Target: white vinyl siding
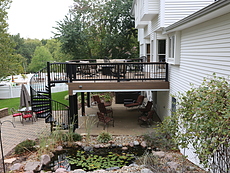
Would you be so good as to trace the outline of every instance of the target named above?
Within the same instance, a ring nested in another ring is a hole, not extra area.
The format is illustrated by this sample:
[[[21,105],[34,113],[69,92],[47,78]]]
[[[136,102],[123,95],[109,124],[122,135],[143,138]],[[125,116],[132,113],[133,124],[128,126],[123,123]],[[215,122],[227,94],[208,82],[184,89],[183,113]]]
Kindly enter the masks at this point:
[[[143,21],[148,21],[150,20],[159,13],[159,0],[143,0],[143,3],[142,1],[140,10],[141,20]]]
[[[180,66],[171,66],[170,75],[171,90],[172,94],[179,91],[187,91],[190,87],[190,82],[196,85],[200,85],[203,80],[203,78],[211,75],[215,73],[219,76],[223,76],[227,77],[230,73],[230,24],[230,14],[225,15],[215,19],[187,29],[181,32],[181,61]]]
[[[169,26],[170,25],[191,14],[208,5],[214,2],[213,0],[175,0],[165,0],[165,9],[164,22],[162,26],[163,27]]]
[[[181,33],[181,61],[180,66],[169,65],[170,95],[175,95],[179,92],[185,92],[191,88],[190,83],[194,84],[195,86],[199,86],[202,82],[204,77],[210,76],[215,72],[218,76],[222,76],[227,77],[230,75],[230,40],[230,13],[223,16],[217,18],[184,30]],[[194,153],[191,146],[191,148],[185,150],[185,154],[189,160],[198,165],[199,165],[199,160]],[[168,107],[170,108],[171,104],[171,99],[169,96],[168,101]],[[168,108],[167,116],[171,114],[170,110]]]

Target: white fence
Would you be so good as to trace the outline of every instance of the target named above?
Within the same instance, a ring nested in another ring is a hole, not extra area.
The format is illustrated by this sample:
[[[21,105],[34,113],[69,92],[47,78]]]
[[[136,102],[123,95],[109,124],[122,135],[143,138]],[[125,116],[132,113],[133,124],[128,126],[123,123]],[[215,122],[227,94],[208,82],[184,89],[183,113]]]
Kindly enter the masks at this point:
[[[21,85],[16,86],[8,85],[3,85],[5,86],[0,86],[0,99],[4,99],[15,98],[20,97],[21,87]],[[63,83],[64,84],[56,84],[56,86],[51,88],[51,92],[54,93],[63,91],[67,91],[68,89],[68,85],[67,85]],[[26,87],[30,95],[29,89],[29,85],[25,84]]]

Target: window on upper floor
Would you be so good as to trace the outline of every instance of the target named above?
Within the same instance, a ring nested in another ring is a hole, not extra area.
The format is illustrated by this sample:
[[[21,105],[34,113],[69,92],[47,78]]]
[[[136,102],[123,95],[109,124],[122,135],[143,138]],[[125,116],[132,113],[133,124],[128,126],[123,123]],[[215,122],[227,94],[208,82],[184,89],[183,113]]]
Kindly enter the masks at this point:
[[[171,64],[178,65],[180,64],[180,53],[181,43],[180,32],[174,32],[176,33],[172,33],[168,35],[167,42],[167,62]]]
[[[165,62],[166,50],[166,40],[158,40],[158,61],[161,62]]]

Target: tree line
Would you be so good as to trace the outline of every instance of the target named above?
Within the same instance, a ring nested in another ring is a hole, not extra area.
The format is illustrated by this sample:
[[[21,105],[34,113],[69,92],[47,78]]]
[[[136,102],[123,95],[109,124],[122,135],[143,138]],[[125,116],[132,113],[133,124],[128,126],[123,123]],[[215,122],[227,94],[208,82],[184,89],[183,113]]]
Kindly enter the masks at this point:
[[[61,21],[57,21],[57,27],[55,27],[54,38],[40,40],[36,39],[25,39],[20,36],[20,34],[15,35],[11,35],[7,32],[9,27],[6,21],[7,19],[7,11],[10,7],[11,0],[0,0],[0,65],[1,69],[0,74],[0,78],[10,75],[25,73],[36,72],[45,67],[47,61],[54,62],[64,62],[68,60],[85,59],[93,59],[114,58],[118,59],[131,58],[138,58],[139,52],[138,53],[137,31],[134,27],[134,20],[130,13],[132,5],[132,0],[118,0],[114,1],[108,0],[74,0],[73,5],[69,10],[69,12]]]

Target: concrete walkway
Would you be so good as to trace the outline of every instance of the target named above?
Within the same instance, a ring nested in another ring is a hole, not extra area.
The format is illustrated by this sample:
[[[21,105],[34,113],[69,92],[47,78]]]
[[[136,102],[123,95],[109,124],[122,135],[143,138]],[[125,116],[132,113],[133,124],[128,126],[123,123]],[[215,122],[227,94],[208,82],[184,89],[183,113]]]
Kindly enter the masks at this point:
[[[96,114],[98,110],[97,106],[92,106],[86,109],[86,115],[90,115],[88,116],[79,116],[79,123],[79,128],[74,131],[80,134],[85,133],[89,130],[91,135],[99,135],[103,131],[108,132],[113,135],[141,135],[153,131],[153,128],[148,128],[144,126],[140,126],[140,124],[138,121],[138,116],[140,116],[140,113],[137,108],[133,108],[129,109],[125,108],[122,104],[115,104],[114,101],[112,105],[114,120],[115,120],[114,127],[110,125],[103,130],[103,124],[100,123],[97,128],[97,118]],[[35,122],[27,121],[24,125],[20,122],[17,116],[14,121],[11,115],[8,116],[0,119],[1,123],[2,123],[1,130],[3,147],[3,151],[4,155],[11,151],[16,145],[23,141],[27,139],[34,139],[38,138],[43,134],[50,134],[50,123],[45,123],[45,119],[39,119]],[[86,122],[88,122],[88,124],[92,123],[93,126],[87,127]],[[154,121],[159,121],[159,117],[154,117]],[[11,121],[14,123],[15,127],[9,122],[7,121]],[[81,111],[79,109],[79,115],[80,115]]]

